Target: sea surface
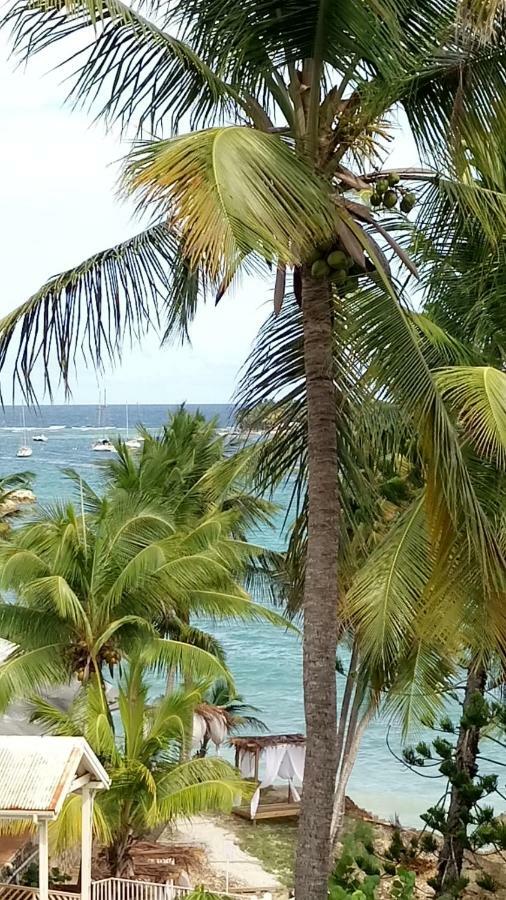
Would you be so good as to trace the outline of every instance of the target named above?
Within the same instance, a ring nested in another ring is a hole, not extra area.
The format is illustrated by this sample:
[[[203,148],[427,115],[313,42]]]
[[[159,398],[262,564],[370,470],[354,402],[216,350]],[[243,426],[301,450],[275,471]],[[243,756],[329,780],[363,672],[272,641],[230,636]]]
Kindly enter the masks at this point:
[[[16,471],[29,470],[35,474],[34,489],[40,504],[71,498],[75,489],[62,470],[67,467],[75,468],[94,488],[100,488],[103,478],[104,463],[91,449],[93,441],[106,436],[126,435],[126,411],[124,406],[110,406],[102,412],[100,428],[97,407],[84,405],[64,405],[27,409],[25,413],[27,443],[33,448],[33,456],[27,459],[18,459],[15,453],[24,440],[21,407],[10,407],[0,412],[0,476]],[[262,710],[259,714],[271,732],[285,733],[304,731],[300,638],[292,632],[282,630],[266,624],[227,623],[208,627],[222,642],[238,688],[245,700]],[[441,780],[419,776],[410,772],[396,759],[387,745],[387,739],[393,751],[399,754],[402,746],[398,728],[380,718],[371,725],[364,738],[348,792],[356,803],[382,816],[399,818],[406,826],[419,824],[419,815],[441,796],[445,787]],[[266,528],[252,536],[255,541],[273,549],[283,549],[286,539],[283,524],[290,493],[290,485],[276,494],[275,501],[280,508],[273,528]],[[157,430],[176,406],[140,405],[129,407],[130,437],[140,422],[149,429]],[[225,428],[233,422],[232,407],[225,405],[204,405],[199,409],[209,418],[216,417],[220,428]],[[42,431],[48,438],[47,443],[33,443],[32,436]],[[343,680],[338,682],[338,690],[342,690]],[[188,404],[189,411],[199,408]]]

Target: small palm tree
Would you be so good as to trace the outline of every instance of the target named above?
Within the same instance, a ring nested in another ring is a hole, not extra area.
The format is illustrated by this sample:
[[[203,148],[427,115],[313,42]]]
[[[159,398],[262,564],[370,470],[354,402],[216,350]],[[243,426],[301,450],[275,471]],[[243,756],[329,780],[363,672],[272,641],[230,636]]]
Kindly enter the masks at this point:
[[[247,728],[257,731],[267,731],[267,727],[264,722],[255,715],[259,709],[246,703],[241,695],[231,691],[230,686],[226,680],[218,679],[203,697],[203,701],[196,707],[195,712],[205,723],[205,728],[200,747],[196,755],[200,758],[206,757],[210,742],[221,743],[225,736]]]
[[[197,689],[174,693],[154,703],[149,703],[149,686],[145,672],[145,659],[141,656],[130,659],[128,670],[121,675],[119,686],[119,719],[116,723],[103,712],[100,692],[95,678],[83,689],[67,714],[43,700],[33,701],[33,716],[50,734],[69,735],[84,735],[105,766],[111,778],[110,790],[97,794],[94,823],[96,834],[103,846],[103,855],[112,876],[131,877],[135,874],[131,852],[135,844],[157,827],[208,810],[229,811],[243,792],[251,793],[251,787],[240,780],[232,766],[219,759],[180,761],[189,738],[193,711],[201,696]],[[52,827],[52,838],[56,851],[77,843],[80,831],[80,799],[73,797],[68,799],[59,818]]]
[[[78,514],[72,505],[41,511],[34,521],[15,530],[11,541],[0,541],[0,584],[15,594],[16,602],[0,602],[0,636],[16,644],[16,649],[0,667],[0,706],[4,710],[13,698],[32,694],[47,686],[67,682],[75,675],[84,683],[94,674],[102,685],[107,670],[112,674],[139,646],[143,648],[145,666],[182,671],[188,678],[229,677],[223,663],[213,654],[214,647],[199,647],[187,642],[180,616],[187,618],[194,614],[214,618],[234,617],[283,622],[280,616],[252,602],[235,578],[257,549],[229,539],[230,524],[227,512],[208,516],[193,528],[177,529],[165,509],[128,497],[121,501],[103,501],[97,516]],[[179,640],[166,636],[172,630]]]

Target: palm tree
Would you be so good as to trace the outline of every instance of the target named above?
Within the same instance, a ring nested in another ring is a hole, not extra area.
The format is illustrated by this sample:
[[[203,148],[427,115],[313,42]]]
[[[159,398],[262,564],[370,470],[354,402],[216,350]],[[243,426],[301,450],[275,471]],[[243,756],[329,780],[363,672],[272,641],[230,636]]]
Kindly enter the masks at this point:
[[[308,465],[307,553],[304,576],[304,685],[308,751],[297,860],[297,896],[321,900],[326,896],[332,792],[336,766],[335,653],[338,621],[339,469],[336,422],[340,423],[338,378],[332,352],[332,295],[354,294],[357,327],[363,330],[364,355],[386,348],[378,362],[378,376],[409,412],[416,412],[418,434],[438,433],[439,447],[432,460],[431,479],[438,499],[432,510],[432,526],[467,515],[481,523],[468,538],[483,561],[485,583],[491,583],[494,565],[477,500],[458,450],[454,425],[438,395],[413,328],[400,304],[383,252],[372,236],[379,233],[413,272],[413,267],[371,210],[352,193],[367,190],[375,203],[395,204],[400,190],[404,210],[412,207],[411,186],[422,183],[427,203],[448,202],[477,209],[488,231],[504,226],[505,205],[494,196],[458,185],[450,179],[460,161],[462,147],[476,135],[500,130],[505,63],[501,13],[493,3],[482,18],[479,3],[352,2],[346,6],[315,0],[305,5],[257,0],[197,0],[165,6],[154,0],[142,11],[114,0],[48,5],[16,0],[5,21],[13,28],[15,46],[30,55],[93,24],[96,33],[79,64],[72,96],[78,101],[97,101],[104,118],[158,134],[167,125],[175,136],[137,144],[126,159],[124,189],[137,194],[141,208],[153,207],[157,221],[140,235],[94,257],[49,282],[1,324],[0,366],[7,361],[17,325],[22,324],[13,362],[23,390],[30,395],[33,362],[42,360],[49,389],[52,352],[66,381],[75,348],[88,347],[94,360],[115,355],[123,334],[142,331],[151,312],[165,314],[166,336],[187,331],[203,288],[215,287],[219,300],[240,267],[275,265],[277,273],[274,297],[277,310],[283,301],[287,267],[293,267],[294,290],[302,306],[307,417]],[[400,189],[394,172],[385,188],[381,157],[389,137],[388,115],[401,105],[421,152],[439,171],[406,173]],[[323,257],[313,269],[315,246],[321,256],[336,247],[353,275],[332,277]],[[189,115],[191,126],[213,126],[189,135],[176,134],[182,118]],[[118,312],[119,291],[125,308],[124,319]],[[234,123],[216,128],[217,119]]]
[[[234,578],[256,553],[256,547],[231,540],[228,513],[209,515],[192,528],[176,528],[166,510],[132,498],[121,501],[102,501],[98,515],[78,514],[72,505],[41,511],[37,519],[15,530],[10,541],[0,541],[0,584],[15,594],[16,602],[0,602],[0,636],[16,644],[16,649],[0,667],[0,706],[4,710],[13,698],[32,694],[50,685],[65,683],[75,675],[84,683],[95,673],[101,685],[106,671],[112,672],[140,646],[144,646],[146,666],[179,671],[191,679],[206,677],[230,677],[212,647],[191,646],[180,617],[189,618],[194,613],[217,619],[233,616],[247,620],[261,619],[280,623],[281,618],[266,608],[253,603]],[[170,631],[182,640],[168,639]]]
[[[66,713],[44,700],[33,700],[33,718],[52,734],[67,735],[84,735],[105,766],[111,778],[110,789],[97,795],[94,825],[111,876],[133,877],[134,873],[131,852],[137,842],[158,826],[169,824],[179,818],[210,810],[230,811],[240,793],[252,790],[240,778],[231,765],[218,759],[181,761],[181,751],[188,739],[193,711],[200,698],[199,690],[173,693],[154,703],[149,702],[149,687],[145,668],[147,660],[142,655],[133,657],[119,681],[119,722],[104,715],[97,683],[93,678]],[[67,799],[60,816],[54,824],[52,835],[56,851],[77,843],[80,825],[79,797]]]
[[[266,724],[255,715],[259,709],[246,703],[241,695],[230,689],[230,685],[224,679],[218,679],[205,694],[202,701],[195,709],[195,713],[203,722],[205,727],[201,743],[196,755],[200,758],[206,757],[210,742],[221,743],[226,735],[230,735],[246,728],[258,731],[267,731]]]

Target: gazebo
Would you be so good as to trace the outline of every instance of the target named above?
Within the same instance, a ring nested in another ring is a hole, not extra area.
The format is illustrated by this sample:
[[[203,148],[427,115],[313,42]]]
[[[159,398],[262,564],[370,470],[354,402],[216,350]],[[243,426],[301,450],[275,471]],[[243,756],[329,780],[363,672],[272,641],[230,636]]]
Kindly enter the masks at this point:
[[[235,749],[235,764],[245,778],[250,778],[259,784],[248,807],[238,807],[233,811],[238,815],[253,821],[263,818],[284,818],[298,815],[300,798],[295,782],[302,786],[304,772],[306,740],[303,734],[268,734],[267,735],[236,737],[231,739],[230,743]],[[273,785],[278,778],[288,780],[288,794],[286,802],[267,803],[260,806],[260,793],[262,789]],[[260,780],[260,763],[264,764],[264,771]]]
[[[36,823],[38,832],[39,860],[39,900],[48,900],[49,876],[48,823],[58,818],[67,797],[76,792],[81,795],[82,823],[81,848],[81,900],[91,900],[92,824],[94,794],[98,790],[107,789],[110,783],[109,776],[85,740],[79,737],[27,736],[10,736],[0,736],[0,820],[24,819]]]

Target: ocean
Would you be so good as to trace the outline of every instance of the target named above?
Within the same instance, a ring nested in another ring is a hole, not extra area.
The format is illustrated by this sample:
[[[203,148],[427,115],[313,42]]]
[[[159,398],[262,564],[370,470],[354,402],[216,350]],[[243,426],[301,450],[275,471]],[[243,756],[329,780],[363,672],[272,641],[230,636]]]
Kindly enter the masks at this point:
[[[126,413],[124,406],[108,406],[105,416],[105,425],[99,428],[97,407],[85,405],[55,405],[26,410],[27,440],[34,453],[29,459],[18,459],[15,453],[23,441],[22,409],[10,407],[0,413],[0,476],[16,471],[27,470],[35,474],[34,490],[41,505],[72,498],[74,487],[62,472],[65,467],[75,468],[94,488],[101,488],[104,464],[91,449],[93,441],[105,435],[114,438],[118,433],[125,437]],[[301,647],[299,636],[266,624],[245,624],[232,622],[208,627],[222,642],[238,689],[247,701],[261,710],[259,714],[271,732],[283,733],[304,731]],[[388,749],[386,737],[395,753],[400,754],[402,745],[398,728],[379,718],[370,727],[365,735],[348,791],[354,801],[369,810],[388,818],[398,816],[404,825],[420,825],[419,815],[441,796],[445,785],[439,779],[423,778],[407,770]],[[284,513],[290,497],[290,486],[285,486],[274,498],[280,509],[273,527],[256,533],[252,539],[272,549],[282,549],[287,541],[283,529]],[[139,405],[129,407],[130,435],[138,422],[156,431],[177,406]],[[232,422],[233,408],[227,405],[203,405],[200,409],[207,418],[216,417],[220,427],[226,427]],[[32,435],[42,431],[48,438],[47,443],[32,443]],[[188,404],[189,411],[199,408]],[[344,686],[338,681],[338,691]]]

